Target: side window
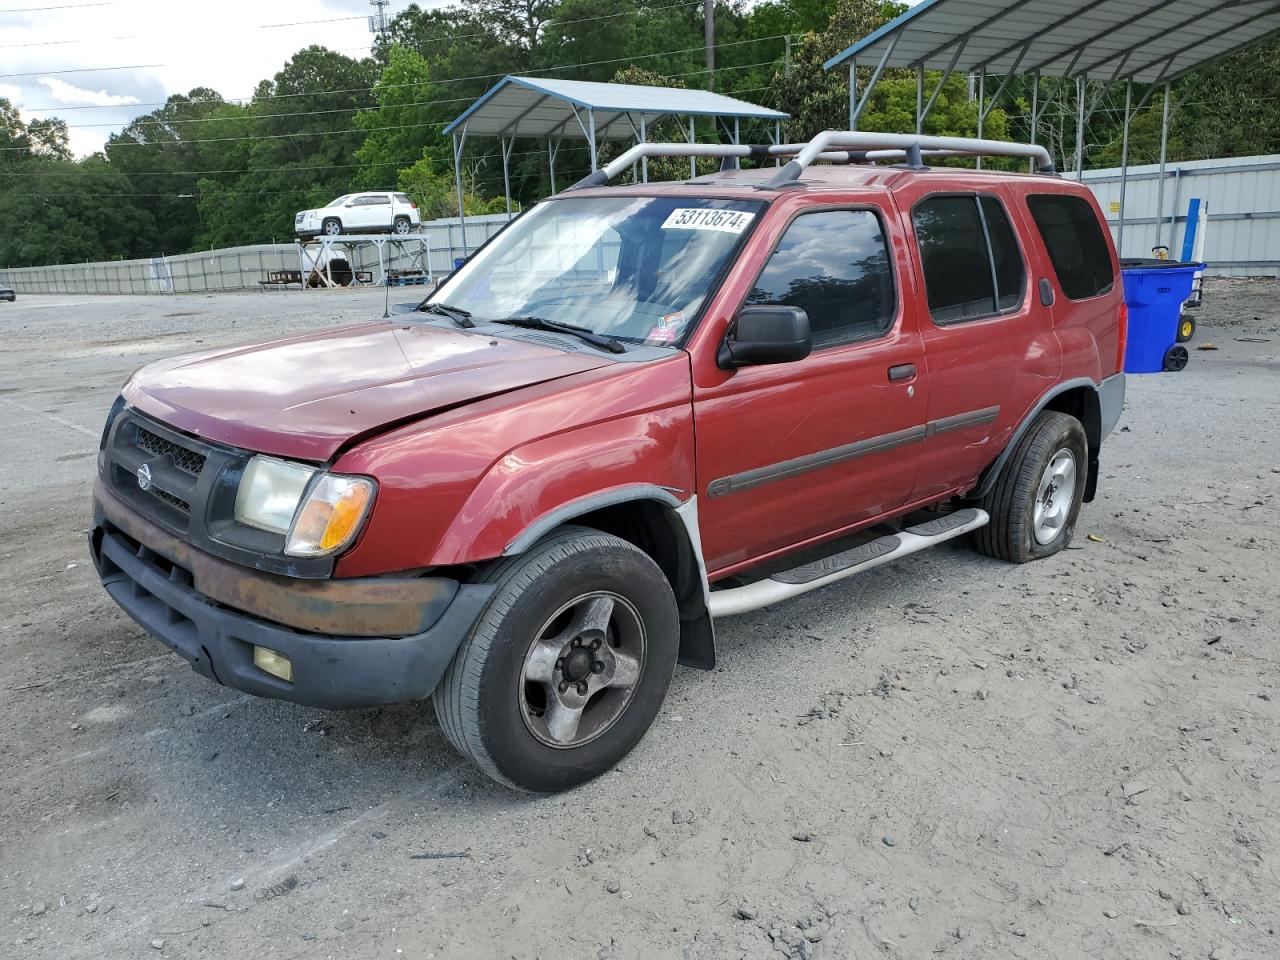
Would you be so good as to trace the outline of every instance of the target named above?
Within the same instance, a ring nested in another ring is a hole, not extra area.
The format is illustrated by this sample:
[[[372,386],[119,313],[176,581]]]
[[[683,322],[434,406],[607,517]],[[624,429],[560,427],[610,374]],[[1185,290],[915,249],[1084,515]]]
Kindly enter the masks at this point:
[[[1025,266],[1012,229],[1002,206],[996,198],[967,195],[930,197],[917,204],[913,212],[913,222],[924,272],[928,304],[932,321],[941,325],[991,316],[1021,305],[1025,284]]]
[[[1094,297],[1110,291],[1115,281],[1110,253],[1094,210],[1084,198],[1069,195],[1049,194],[1028,196],[1027,203],[1043,240],[1063,292],[1069,299],[1078,300]]]
[[[367,195],[362,199],[362,203],[369,206],[386,205],[390,203],[388,196],[384,194]]]
[[[997,287],[997,306],[999,311],[1011,310],[1021,305],[1026,277],[1024,262],[1014,233],[1002,204],[995,197],[983,196],[978,200],[985,223],[989,240]]]
[[[890,329],[897,305],[886,239],[878,216],[870,210],[833,210],[802,214],[791,223],[745,301],[749,304],[786,305],[803,308],[808,315],[815,346],[879,335]]]

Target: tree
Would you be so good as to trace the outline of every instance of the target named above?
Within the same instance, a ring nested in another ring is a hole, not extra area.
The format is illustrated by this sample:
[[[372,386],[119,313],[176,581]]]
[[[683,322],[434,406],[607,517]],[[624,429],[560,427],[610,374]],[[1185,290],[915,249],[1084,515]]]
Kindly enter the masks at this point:
[[[355,125],[368,132],[365,141],[355,150],[354,159],[359,164],[351,181],[352,188],[358,190],[379,189],[394,181],[399,171],[421,160],[442,158],[446,154],[438,120],[433,122],[432,102],[439,95],[431,84],[428,64],[421,55],[404,46],[394,45],[387,52],[387,63],[372,91],[377,107],[362,111],[355,116]]]
[[[69,132],[66,121],[58,118],[33,119],[27,126],[28,135],[31,142],[31,151],[33,155],[52,159],[65,160],[72,159],[68,143]]]
[[[91,261],[148,255],[140,243],[155,230],[148,213],[133,204],[127,178],[100,155],[78,163],[65,160],[41,158],[29,161],[20,187],[0,191],[0,223],[21,225],[20,229],[0,230],[0,263],[15,266]]]

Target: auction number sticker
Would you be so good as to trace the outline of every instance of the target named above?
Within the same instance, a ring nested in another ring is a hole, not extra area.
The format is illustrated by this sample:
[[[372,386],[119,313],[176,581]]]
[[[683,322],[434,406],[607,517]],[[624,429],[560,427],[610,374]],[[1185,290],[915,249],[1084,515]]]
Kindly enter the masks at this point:
[[[755,217],[754,213],[731,210],[708,208],[678,208],[674,209],[662,225],[662,229],[703,230],[740,234],[749,226]]]

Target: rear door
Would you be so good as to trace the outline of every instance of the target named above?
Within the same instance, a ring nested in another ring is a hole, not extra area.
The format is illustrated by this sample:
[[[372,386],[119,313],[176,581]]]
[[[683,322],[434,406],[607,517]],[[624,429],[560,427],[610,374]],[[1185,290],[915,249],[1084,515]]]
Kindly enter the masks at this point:
[[[694,352],[694,398],[700,523],[705,561],[713,576],[800,544],[822,538],[891,511],[904,503],[913,487],[925,408],[922,343],[899,287],[907,259],[901,239],[889,227],[896,213],[877,202],[837,205],[809,196],[772,209],[725,287],[738,293],[717,298]],[[784,304],[802,307],[809,317],[815,343],[811,356],[797,362],[723,370],[715,365],[715,351],[733,315],[744,304]]]
[[[924,177],[916,177],[898,196],[908,219],[916,255],[914,265],[926,295],[917,304],[930,384],[926,439],[922,447],[916,497],[933,498],[969,486],[1002,449],[1022,415],[1026,395],[1037,396],[1056,381],[1059,370],[1059,354],[1047,308],[1041,305],[1030,280],[1033,272],[1009,211],[1009,196],[993,178],[972,178],[981,189],[939,191]]]
[[[384,228],[389,230],[392,224],[392,208],[389,194],[384,193],[364,194],[362,200],[362,225],[371,229]]]

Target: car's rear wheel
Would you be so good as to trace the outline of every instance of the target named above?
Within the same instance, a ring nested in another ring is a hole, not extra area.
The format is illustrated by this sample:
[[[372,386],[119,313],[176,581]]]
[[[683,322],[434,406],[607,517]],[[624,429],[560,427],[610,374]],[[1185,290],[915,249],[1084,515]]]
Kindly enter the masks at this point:
[[[663,573],[646,553],[619,538],[581,527],[565,527],[524,554],[495,564],[483,578],[498,587],[477,624],[455,656],[433,697],[437,719],[451,744],[497,781],[528,791],[549,792],[571,788],[605,772],[627,755],[653,722],[664,698],[679,650],[679,620],[673,592]]]
[[[410,219],[407,217],[396,217],[393,228],[394,233],[398,235],[406,235],[411,232],[412,226]]]
[[[981,505],[991,517],[989,524],[975,532],[975,543],[979,550],[991,556],[1017,563],[1023,563],[1055,554],[1070,543],[1083,499],[1089,463],[1087,441],[1081,422],[1061,412],[1045,411],[1038,416],[1020,441]]]
[[[321,232],[327,236],[337,236],[341,234],[342,230],[342,223],[336,218],[327,218],[322,222]]]

